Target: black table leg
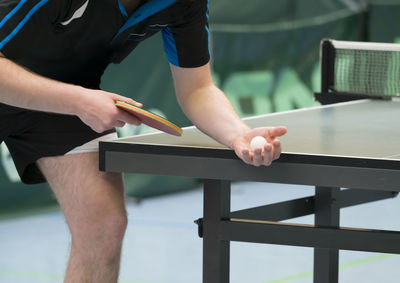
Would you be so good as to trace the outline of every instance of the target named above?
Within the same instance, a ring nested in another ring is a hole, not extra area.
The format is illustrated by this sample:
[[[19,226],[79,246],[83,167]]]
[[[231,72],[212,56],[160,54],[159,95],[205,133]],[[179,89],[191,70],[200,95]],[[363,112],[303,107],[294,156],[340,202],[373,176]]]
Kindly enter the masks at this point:
[[[340,208],[339,199],[340,188],[316,187],[315,198],[315,226],[324,226],[339,227],[340,217]],[[314,283],[337,283],[338,279],[339,249],[315,248],[314,251]]]
[[[203,229],[203,283],[229,283],[229,269],[230,247],[230,241],[221,241],[220,238],[219,228],[221,219],[228,219],[230,212],[230,181],[214,180],[204,180],[204,206]]]

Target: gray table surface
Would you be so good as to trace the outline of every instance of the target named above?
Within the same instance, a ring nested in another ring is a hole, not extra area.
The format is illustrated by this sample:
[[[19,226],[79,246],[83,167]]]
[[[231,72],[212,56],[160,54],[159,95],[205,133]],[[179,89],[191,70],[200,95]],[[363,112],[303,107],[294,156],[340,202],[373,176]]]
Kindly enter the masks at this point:
[[[287,134],[280,138],[284,153],[289,153],[324,156],[332,156],[392,160],[400,160],[400,101],[362,100],[331,105],[257,116],[243,119],[252,127],[284,125],[288,128]],[[176,137],[160,132],[118,139],[114,142],[121,143],[149,144],[162,146],[228,149],[207,136],[194,127],[185,127],[181,137]]]

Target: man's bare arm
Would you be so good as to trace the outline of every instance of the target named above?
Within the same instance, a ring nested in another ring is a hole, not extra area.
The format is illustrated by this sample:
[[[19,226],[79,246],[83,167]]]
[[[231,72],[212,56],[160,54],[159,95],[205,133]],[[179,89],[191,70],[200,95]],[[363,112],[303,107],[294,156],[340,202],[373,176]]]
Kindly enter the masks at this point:
[[[223,92],[215,86],[211,77],[210,67],[209,64],[196,68],[182,68],[171,65],[178,100],[184,112],[195,125],[201,130],[221,143],[226,145],[235,150],[236,154],[245,162],[256,166],[264,165],[268,165],[274,160],[278,158],[281,152],[281,145],[277,137],[284,135],[286,132],[286,127],[262,127],[254,129],[250,129],[240,118]],[[263,151],[261,149],[254,151],[250,149],[250,140],[256,136],[263,136],[268,142]]]
[[[174,80],[177,97],[180,104],[183,110],[188,117],[198,128],[223,144],[230,146],[235,136],[251,130],[239,117],[230,102],[220,89],[215,86],[212,79],[208,64],[198,68],[182,68],[171,65],[172,72]]]
[[[18,65],[1,54],[0,61],[0,103],[22,108],[64,114],[75,115],[97,132],[101,132],[110,128],[123,126],[125,122],[133,124],[139,124],[139,121],[115,107],[115,100],[121,100],[138,105],[134,100],[111,93],[99,90],[87,89],[80,86],[64,83],[47,78],[34,73]]]

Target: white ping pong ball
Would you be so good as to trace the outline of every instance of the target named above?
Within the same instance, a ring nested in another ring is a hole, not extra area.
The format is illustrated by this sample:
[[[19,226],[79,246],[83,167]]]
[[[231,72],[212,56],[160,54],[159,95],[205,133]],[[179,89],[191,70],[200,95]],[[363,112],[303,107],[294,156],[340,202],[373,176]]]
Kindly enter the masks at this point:
[[[250,147],[253,151],[254,150],[258,148],[262,148],[262,150],[267,143],[267,142],[265,138],[261,136],[255,136],[251,141],[250,143]]]

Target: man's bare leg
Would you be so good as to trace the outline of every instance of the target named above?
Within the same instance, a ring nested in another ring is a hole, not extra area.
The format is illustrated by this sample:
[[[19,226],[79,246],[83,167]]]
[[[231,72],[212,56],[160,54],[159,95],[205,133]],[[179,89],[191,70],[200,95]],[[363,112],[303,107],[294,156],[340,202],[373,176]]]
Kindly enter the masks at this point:
[[[72,283],[115,283],[118,279],[119,266],[122,242],[126,227],[127,221],[124,199],[123,179],[121,174],[100,172],[98,168],[98,153],[85,153],[54,157],[47,157],[39,160],[38,164],[55,194],[58,201],[63,211],[72,236],[71,251],[65,278],[65,282]]]

